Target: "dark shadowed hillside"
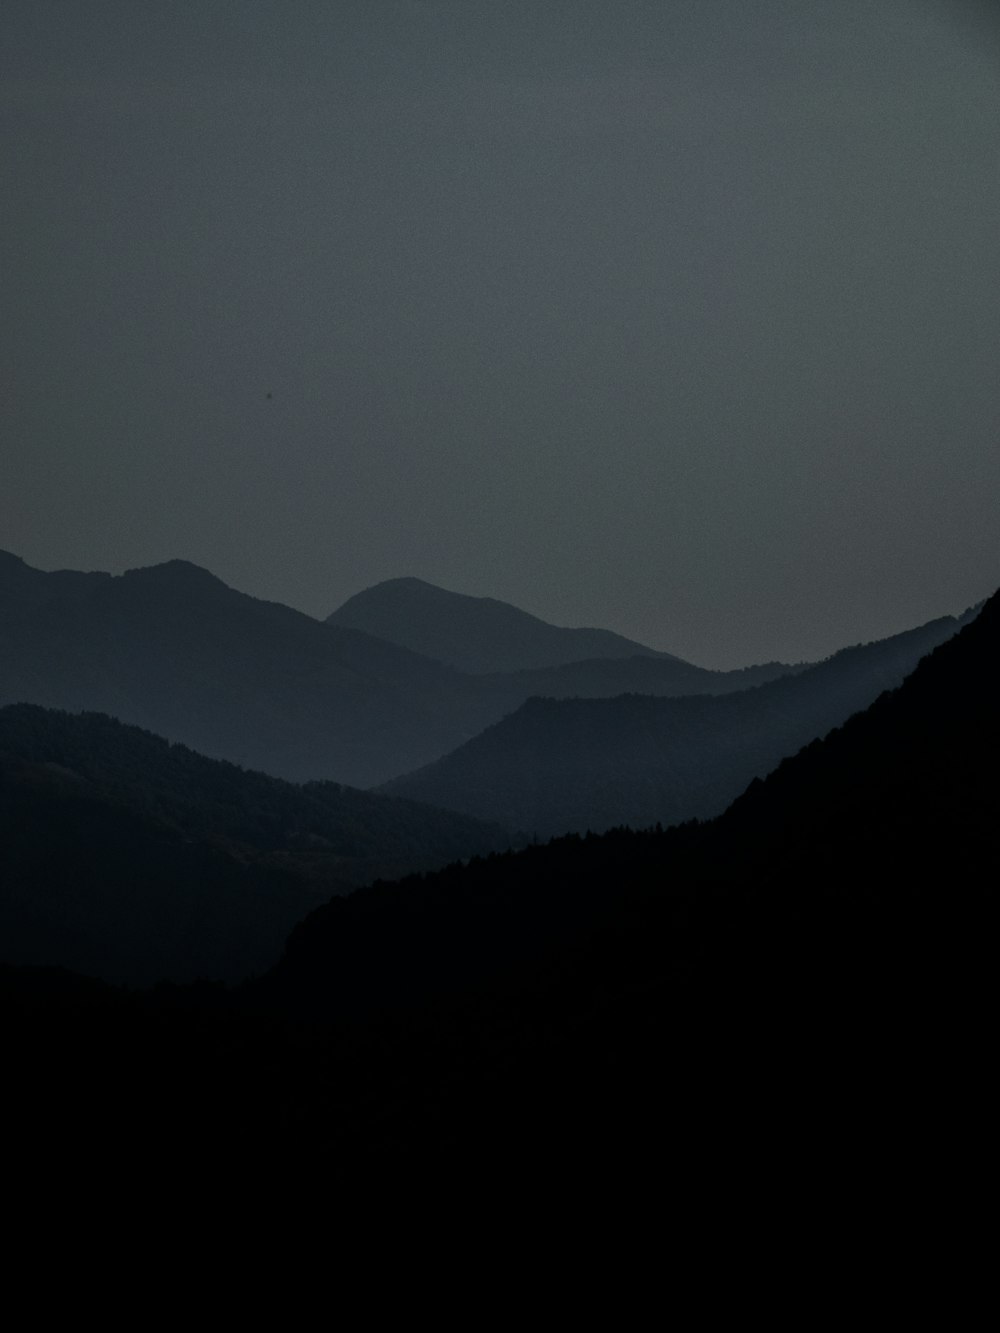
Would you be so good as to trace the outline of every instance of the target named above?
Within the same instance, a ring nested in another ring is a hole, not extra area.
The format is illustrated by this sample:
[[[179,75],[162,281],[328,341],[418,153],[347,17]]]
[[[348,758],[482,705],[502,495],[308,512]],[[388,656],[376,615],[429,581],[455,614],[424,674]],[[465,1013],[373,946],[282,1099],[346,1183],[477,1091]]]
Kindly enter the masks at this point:
[[[570,831],[601,830],[624,824],[639,827],[710,817],[721,812],[754,777],[763,777],[783,758],[872,702],[883,689],[896,687],[924,654],[956,632],[960,621],[947,617],[884,641],[844,650],[825,662],[755,688],[718,697],[657,698],[632,694],[612,699],[530,699],[519,710],[428,768],[388,783],[383,790],[499,821],[544,836]]]
[[[731,968],[730,987],[743,987],[747,995],[790,1005],[796,994],[818,998],[828,1007],[854,1013],[859,999],[888,1003],[912,1043],[942,1038],[960,1049],[979,1029],[984,1014],[976,1011],[991,986],[996,887],[1000,880],[1000,735],[1000,599],[997,593],[961,631],[924,658],[900,687],[882,694],[869,708],[783,763],[763,781],[755,781],[721,818],[701,828],[678,830],[671,843],[686,893],[641,895],[600,947],[619,978],[664,972],[664,940],[695,927],[717,954],[705,970],[709,987]]]
[[[1000,791],[1000,600],[993,598],[977,619],[925,658],[900,688],[781,766],[716,821],[667,831],[570,838],[333,901],[297,927],[281,966],[236,998],[198,990],[127,997],[59,975],[0,968],[0,1001],[12,1034],[5,1051],[18,1142],[61,1170],[99,1156],[101,1174],[170,1171],[189,1179],[227,1162],[238,1179],[253,1162],[253,1184],[326,1180],[344,1191],[454,1190],[523,1211],[527,1190],[571,1207],[670,1199],[680,1227],[738,1197],[755,1215],[781,1192],[853,1215],[871,1199],[925,1216],[928,1201],[978,1182],[993,1133],[989,1081]]]
[[[295,932],[274,980],[319,1005],[327,996],[336,1006],[357,997],[434,995],[532,976],[581,962],[580,985],[593,985],[592,966],[619,987],[698,976],[727,996],[765,956],[776,972],[750,984],[748,994],[804,976],[820,954],[835,966],[837,949],[880,984],[924,968],[923,954],[896,956],[883,931],[928,930],[923,947],[935,951],[935,913],[949,949],[978,947],[977,928],[965,935],[992,897],[1000,868],[1000,768],[995,761],[1000,735],[1000,597],[994,597],[976,619],[925,658],[903,684],[756,783],[720,819],[658,833],[617,830],[601,837],[569,837],[417,881],[369,888],[316,911]]]
[[[67,965],[97,975],[133,981],[204,976],[234,979],[272,963],[294,921],[330,895],[378,876],[434,867],[507,845],[502,832],[469,819],[327,783],[299,786],[210,759],[102,715],[70,715],[27,705],[0,708],[0,839],[5,863],[0,895],[0,960]]]
[[[638,655],[663,658],[680,666],[690,665],[603,629],[560,629],[502,601],[450,592],[415,578],[391,579],[357,594],[329,616],[326,623],[358,629],[473,674],[553,667],[582,660],[627,658]]]

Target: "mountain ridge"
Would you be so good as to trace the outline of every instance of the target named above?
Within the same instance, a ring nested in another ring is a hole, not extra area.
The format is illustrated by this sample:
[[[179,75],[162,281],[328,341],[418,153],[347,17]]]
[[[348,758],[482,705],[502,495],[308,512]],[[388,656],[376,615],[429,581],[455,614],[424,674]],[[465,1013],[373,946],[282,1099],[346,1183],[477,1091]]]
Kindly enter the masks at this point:
[[[327,617],[325,623],[351,626],[401,644],[446,664],[475,674],[550,668],[581,660],[647,656],[680,663],[680,658],[650,648],[610,631],[591,627],[561,628],[510,604],[491,597],[477,597],[448,590],[410,576],[381,581],[355,595]]]
[[[0,558],[0,703],[31,702],[48,707],[105,712],[205,754],[295,781],[329,779],[357,786],[373,786],[445,754],[522,703],[537,682],[502,674],[472,675],[357,628],[321,622],[294,609],[240,592],[191,562],[176,560],[119,574],[34,570],[17,556]],[[647,659],[660,674],[656,687],[670,693],[733,688],[741,679],[702,670],[666,656]],[[611,660],[562,671],[569,690],[598,671],[603,691],[617,692],[619,683]],[[619,659],[620,670],[631,680],[630,659]]]
[[[602,1022],[611,993],[625,1013],[649,1005],[658,985],[678,998],[693,989],[692,1019],[701,1004],[720,1006],[723,1023],[733,1025],[729,1003],[769,1002],[770,988],[799,985],[825,1007],[824,985],[841,974],[844,956],[854,956],[878,994],[896,1004],[894,965],[910,979],[922,966],[921,954],[897,958],[891,930],[913,902],[912,928],[934,934],[935,909],[961,934],[967,911],[987,900],[1000,868],[1000,842],[996,835],[1000,711],[995,685],[1000,662],[1000,592],[956,632],[926,654],[904,681],[755,781],[716,819],[659,830],[616,829],[584,837],[576,833],[416,881],[374,886],[318,909],[295,928],[281,963],[262,981],[263,992],[316,1008],[429,999],[436,1005],[446,993],[519,995],[524,985],[553,987],[552,1012],[565,1024],[564,993],[564,968],[598,998]],[[594,1020],[589,1001],[579,1001],[586,1032]],[[939,877],[918,897],[925,870]],[[812,976],[809,964],[818,957],[828,971]],[[965,944],[972,951],[989,945],[973,936]],[[961,895],[953,904],[949,886],[954,875]],[[864,1000],[859,998],[855,1017],[865,1021]]]
[[[795,1219],[823,1214],[838,1241],[874,1208],[882,1253],[886,1215],[916,1218],[915,1239],[935,1238],[934,1216],[977,1218],[995,1132],[988,1056],[994,1037],[995,916],[1000,798],[1000,596],[867,709],[782,764],[714,821],[667,830],[568,837],[399,883],[373,886],[321,907],[294,931],[281,964],[232,996],[199,986],[134,995],[88,985],[66,974],[0,967],[0,1003],[9,1021],[12,1138],[27,1155],[36,1192],[40,1162],[60,1187],[85,1158],[105,1193],[109,1179],[183,1181],[196,1190],[225,1170],[259,1196],[262,1181],[304,1183],[310,1199],[323,1187],[342,1201],[403,1198],[481,1201],[517,1226],[527,1200],[556,1201],[587,1219],[648,1214],[650,1198],[663,1200],[682,1231],[714,1236],[721,1206],[757,1226],[773,1202]]]
[[[754,777],[762,777],[786,757],[871,703],[883,689],[899,685],[918,660],[966,624],[971,612],[962,617],[944,617],[891,638],[842,650],[824,661],[735,693],[667,698],[636,694],[597,699],[529,699],[521,707],[452,752],[415,773],[395,778],[378,789],[505,823],[545,837],[584,829],[599,832],[624,823],[635,828],[717,816]]]
[[[13,558],[0,567],[0,703],[30,702],[49,707],[104,712],[207,754],[292,780],[331,779],[364,787],[392,774],[403,751],[431,758],[497,717],[496,705],[455,671],[358,630],[328,626],[287,606],[242,594],[191,562],[175,561],[114,575],[43,574]]]

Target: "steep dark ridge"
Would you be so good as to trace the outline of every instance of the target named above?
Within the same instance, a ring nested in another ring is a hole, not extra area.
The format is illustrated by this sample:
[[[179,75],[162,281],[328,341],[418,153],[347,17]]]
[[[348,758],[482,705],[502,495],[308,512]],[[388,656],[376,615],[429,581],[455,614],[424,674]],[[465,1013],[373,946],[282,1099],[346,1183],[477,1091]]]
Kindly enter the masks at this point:
[[[207,572],[180,560],[118,576],[43,574],[8,557],[0,590],[0,703],[31,702],[51,707],[106,712],[206,753],[295,780],[328,778],[364,787],[397,772],[406,754],[417,764],[446,751],[497,718],[502,709],[462,674],[357,630],[327,626],[289,608],[234,591]]]
[[[669,974],[677,959],[664,944],[672,938],[689,951],[696,931],[715,953],[701,978],[708,989],[728,973],[726,988],[787,1005],[791,994],[810,997],[835,1014],[878,999],[926,1058],[929,1041],[942,1039],[956,1050],[978,1041],[994,983],[996,889],[1000,878],[1000,598],[998,592],[953,636],[924,657],[904,682],[749,786],[719,819],[699,828],[674,831],[669,864],[687,886],[683,895],[641,893],[598,949],[605,980]]]
[[[513,606],[491,598],[480,598],[448,591],[414,578],[397,578],[380,583],[352,597],[328,617],[327,624],[357,628],[473,674],[553,667],[588,659],[609,659],[648,656],[687,666],[679,659],[656,651],[604,629],[561,629]]]
[[[298,786],[206,757],[100,714],[70,715],[24,704],[0,709],[0,840],[5,870],[0,885],[0,960],[62,965],[111,979],[139,982],[204,976],[233,980],[274,963],[294,922],[328,896],[376,877],[432,868],[508,845],[502,831],[467,819],[328,783]]]
[[[901,686],[758,781],[719,819],[660,832],[618,830],[596,837],[573,836],[416,880],[370,887],[319,909],[294,930],[283,961],[262,984],[262,993],[308,1009],[331,1011],[502,989],[511,995],[545,975],[575,974],[571,1024],[592,1022],[583,992],[622,997],[635,991],[647,1009],[658,987],[694,988],[700,1004],[742,1007],[773,995],[794,1011],[796,986],[813,994],[836,977],[832,1001],[846,1005],[845,988],[856,981],[890,996],[902,977],[921,973],[929,995],[939,995],[943,980],[992,946],[982,920],[1000,874],[1000,766],[995,758],[1000,748],[1000,594],[977,617],[922,660]]]
[[[516,712],[425,769],[384,785],[385,791],[502,822],[544,836],[572,831],[600,831],[623,824],[638,828],[718,815],[754,777],[762,777],[784,758],[870,704],[882,690],[898,685],[924,654],[955,633],[961,621],[944,618],[883,641],[843,650],[823,663],[751,689],[714,697],[658,698],[636,695],[594,700],[531,699]]]
[[[851,837],[837,858],[841,863],[869,839],[886,840],[889,814],[902,815],[921,830],[906,850],[905,861],[919,865],[923,848],[933,849],[956,872],[965,852],[985,851],[993,858],[1000,852],[1000,825],[993,823],[993,837],[981,836],[1000,812],[1000,593],[996,594],[962,618],[962,629],[925,655],[899,688],[887,690],[869,707],[777,767],[765,780],[753,782],[717,825],[721,833],[734,836],[745,829],[753,842],[786,845],[791,857],[816,844],[816,835],[844,820],[854,808],[860,818],[850,820]],[[926,826],[917,822],[936,809],[939,817]],[[962,833],[965,824],[971,841],[963,846]]]

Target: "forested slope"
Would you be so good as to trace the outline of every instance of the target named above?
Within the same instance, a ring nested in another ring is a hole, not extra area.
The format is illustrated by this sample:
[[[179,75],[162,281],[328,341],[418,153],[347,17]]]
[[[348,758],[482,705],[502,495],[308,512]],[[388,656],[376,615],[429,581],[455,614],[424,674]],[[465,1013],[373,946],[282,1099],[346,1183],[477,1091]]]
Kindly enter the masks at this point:
[[[328,783],[298,786],[201,755],[103,715],[61,713],[28,704],[0,708],[0,838],[5,862],[0,891],[0,960],[62,964],[114,979],[153,982],[160,977],[237,979],[272,964],[295,921],[332,894],[376,877],[431,868],[508,845],[504,832],[474,820]]]

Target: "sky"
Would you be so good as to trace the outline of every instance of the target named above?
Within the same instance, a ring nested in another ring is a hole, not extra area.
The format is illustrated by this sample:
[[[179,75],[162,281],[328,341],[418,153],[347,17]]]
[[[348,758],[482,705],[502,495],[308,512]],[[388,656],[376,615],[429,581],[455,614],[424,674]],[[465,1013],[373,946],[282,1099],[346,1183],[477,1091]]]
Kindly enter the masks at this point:
[[[512,602],[558,624],[604,626],[711,667],[814,658],[967,607],[1000,585],[1000,24],[991,5],[967,0],[313,0],[6,0],[0,11],[0,545],[41,568],[123,569],[180,557],[207,567],[234,587],[323,617],[361,588],[403,574]]]

